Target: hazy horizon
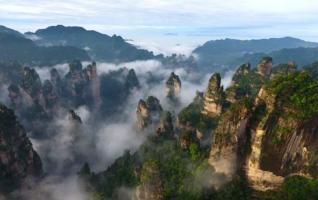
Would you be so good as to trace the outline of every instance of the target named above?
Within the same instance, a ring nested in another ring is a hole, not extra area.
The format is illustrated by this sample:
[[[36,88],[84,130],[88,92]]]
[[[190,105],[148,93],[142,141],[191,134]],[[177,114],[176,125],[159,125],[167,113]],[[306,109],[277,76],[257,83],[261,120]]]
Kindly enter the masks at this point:
[[[27,2],[20,0],[6,1],[0,0],[0,24],[21,32],[32,31],[54,25],[61,24],[68,26],[80,26],[90,30],[95,30],[110,35],[117,34],[134,41],[133,43],[158,53],[187,53],[197,46],[209,40],[222,39],[226,38],[243,39],[275,38],[288,36],[310,41],[317,42],[318,26],[316,22],[318,18],[317,10],[318,2],[313,0],[302,2],[291,0],[274,1],[230,0],[226,2],[215,0],[189,0],[185,1],[177,0],[145,0],[131,1],[125,0],[91,1],[73,0],[63,1],[59,0],[53,1],[46,1],[32,0]]]

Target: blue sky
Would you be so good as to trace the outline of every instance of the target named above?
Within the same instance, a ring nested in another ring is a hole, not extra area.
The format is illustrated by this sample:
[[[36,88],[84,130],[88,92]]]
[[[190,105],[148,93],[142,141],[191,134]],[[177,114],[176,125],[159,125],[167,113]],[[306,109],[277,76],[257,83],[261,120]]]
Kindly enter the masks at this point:
[[[218,0],[106,0],[102,1],[92,0],[22,0],[0,0],[0,24],[16,29],[23,32],[58,24],[83,26],[88,29],[93,29],[108,34],[118,34],[133,40],[137,44],[160,51],[187,51],[192,47],[211,39],[228,38],[250,39],[288,36],[292,36],[313,41],[318,41],[318,0],[312,0]]]

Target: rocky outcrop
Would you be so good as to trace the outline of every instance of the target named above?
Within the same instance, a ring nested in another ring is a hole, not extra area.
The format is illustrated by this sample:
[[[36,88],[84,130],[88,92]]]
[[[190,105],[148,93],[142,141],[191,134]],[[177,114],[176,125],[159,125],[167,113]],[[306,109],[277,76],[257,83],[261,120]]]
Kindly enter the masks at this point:
[[[82,121],[79,115],[73,110],[69,110],[69,120],[73,122],[81,124],[82,122]]]
[[[50,112],[56,111],[57,110],[57,106],[59,99],[58,101],[58,96],[57,92],[55,88],[51,82],[52,81],[47,80],[45,81],[44,81],[42,89],[44,101],[45,103],[45,108]]]
[[[231,85],[235,85],[239,84],[240,81],[242,77],[248,75],[251,71],[251,67],[250,63],[246,63],[246,64],[241,65],[236,71],[232,78],[232,80]]]
[[[100,80],[97,73],[97,67],[95,62],[89,65],[85,68],[83,68],[82,63],[78,59],[69,64],[69,71],[66,75],[63,81],[63,94],[64,98],[71,102],[75,106],[83,105],[84,104],[97,108],[102,104],[101,93],[100,95],[101,85]]]
[[[100,92],[101,85],[100,82],[97,72],[97,67],[95,62],[92,62],[94,63],[88,65],[84,70],[85,76],[86,74],[86,79],[88,83],[89,87],[87,88],[91,91],[85,93],[89,95],[88,99],[92,99],[96,108],[99,108],[102,102]]]
[[[86,83],[86,77],[83,71],[81,62],[79,61],[73,61],[73,62],[69,64],[69,70],[68,75],[67,73],[65,77],[66,81],[66,89],[68,94],[72,97],[74,102],[76,102],[77,105],[82,103],[84,100],[84,90]]]
[[[297,71],[297,66],[295,62],[294,62],[291,61],[286,64],[280,64],[276,66],[273,68],[271,76],[273,76],[286,75]]]
[[[155,161],[150,160],[143,165],[141,173],[140,182],[141,180],[141,185],[137,187],[135,200],[162,200],[164,199],[163,192],[163,186],[158,165]]]
[[[226,101],[230,103],[234,103],[238,100],[242,98],[248,97],[255,98],[257,95],[259,90],[267,79],[269,79],[269,76],[264,76],[258,73],[257,70],[251,69],[251,65],[248,63],[240,66],[235,73],[232,79],[231,85],[225,90]]]
[[[50,80],[52,84],[55,89],[56,92],[60,95],[62,95],[62,80],[58,71],[56,71],[58,70],[54,68],[50,70]]]
[[[41,88],[42,90],[42,85],[41,80],[36,70],[28,67],[24,67],[23,72],[21,79],[20,86],[33,100],[34,101],[40,102],[41,98],[41,92],[42,94]]]
[[[173,99],[178,97],[178,96],[181,91],[181,81],[178,75],[177,75],[173,72],[172,72],[169,77],[165,84],[166,96]]]
[[[272,71],[273,65],[273,61],[271,57],[264,57],[259,63],[257,67],[257,71],[260,75],[265,76],[270,76]]]
[[[204,104],[203,108],[202,113],[206,115],[216,116],[220,115],[222,111],[224,94],[223,93],[223,87],[221,87],[221,77],[219,73],[215,73],[210,77],[208,87],[205,93],[204,98]]]
[[[142,100],[139,101],[137,108],[137,125],[139,130],[143,130],[148,127],[151,126],[155,126],[159,123],[160,119],[161,113],[163,110],[160,104],[160,102],[156,97],[150,96],[149,96],[146,101]]]
[[[173,136],[173,132],[174,130],[173,126],[172,117],[171,113],[167,111],[162,111],[160,115],[159,125],[157,127],[156,132],[158,136]]]
[[[8,93],[8,95],[11,102],[12,107],[16,109],[20,108],[22,104],[22,97],[20,92],[20,88],[17,86],[13,84],[11,84],[8,88],[9,95]]]
[[[20,125],[15,116],[12,110],[9,109],[2,105],[0,105],[0,172],[0,192],[9,192],[23,185],[24,180],[28,177],[38,177],[42,175],[42,166],[40,158],[36,152],[32,147],[32,145],[30,141],[26,135],[24,128]]]
[[[283,71],[286,69],[285,73],[278,73],[265,83],[258,93],[256,97],[250,96],[244,97],[231,102],[229,106],[220,116],[217,128],[214,130],[209,162],[214,167],[216,172],[222,173],[227,175],[227,177],[232,177],[240,172],[246,177],[250,186],[256,190],[263,191],[277,189],[280,187],[286,177],[290,176],[299,175],[307,177],[316,177],[318,173],[317,167],[318,161],[316,154],[317,150],[318,138],[315,134],[318,130],[317,105],[313,100],[315,91],[318,91],[317,84],[306,72],[294,72],[294,66],[283,66]],[[250,85],[250,89],[255,89],[258,84]],[[241,68],[240,72],[252,73]],[[240,80],[233,82],[234,86]],[[255,83],[255,80],[249,83]]]
[[[263,190],[276,189],[282,184],[285,177],[293,175],[300,175],[308,177],[315,177],[318,171],[315,169],[318,165],[318,161],[315,157],[318,139],[315,135],[318,130],[317,122],[318,118],[314,117],[307,120],[302,120],[296,117],[292,113],[294,108],[290,107],[288,104],[284,103],[284,99],[293,94],[284,94],[285,96],[279,93],[272,93],[268,88],[264,87],[260,91],[255,104],[255,110],[263,109],[263,113],[257,122],[257,124],[252,131],[251,146],[251,152],[247,159],[246,168],[246,173],[249,181],[252,187],[258,190]]]
[[[246,147],[248,140],[248,131],[250,123],[251,111],[251,105],[248,99],[243,99],[230,106],[232,107],[220,116],[220,120],[218,125],[214,132],[213,131],[213,136],[209,160],[210,165],[212,165],[217,173],[222,173],[229,177],[233,177],[241,168],[244,162],[244,158],[246,151]]]
[[[250,91],[243,90],[242,87],[245,88],[247,88],[246,87],[242,85],[241,81],[245,78],[245,79],[249,77],[252,72],[251,71],[251,65],[248,63],[240,66],[235,73],[232,78],[231,84],[229,88],[227,88],[225,93],[226,95],[226,100],[231,103],[233,103],[242,97],[250,95],[249,92]]]
[[[136,74],[134,70],[135,69],[130,69],[128,72],[127,76],[126,77],[125,84],[125,88],[129,89],[127,90],[132,90],[140,87],[140,84]]]

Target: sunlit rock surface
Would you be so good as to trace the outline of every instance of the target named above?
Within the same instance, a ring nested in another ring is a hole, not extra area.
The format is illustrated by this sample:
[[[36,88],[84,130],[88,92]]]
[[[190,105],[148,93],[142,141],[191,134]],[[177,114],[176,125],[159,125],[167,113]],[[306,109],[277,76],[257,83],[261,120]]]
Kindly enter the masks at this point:
[[[204,96],[204,107],[202,113],[208,115],[220,115],[222,111],[223,95],[223,87],[221,87],[221,77],[219,73],[215,73],[210,77],[208,86]]]
[[[172,72],[169,77],[165,84],[165,86],[166,96],[173,99],[178,97],[178,96],[181,91],[181,81],[178,75],[177,75],[173,72]]]

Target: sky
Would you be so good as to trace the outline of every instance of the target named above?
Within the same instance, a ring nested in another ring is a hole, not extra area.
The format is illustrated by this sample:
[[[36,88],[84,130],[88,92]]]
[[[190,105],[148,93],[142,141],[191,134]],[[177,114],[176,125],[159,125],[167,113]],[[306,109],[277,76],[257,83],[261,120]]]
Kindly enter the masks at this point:
[[[250,39],[291,36],[312,41],[318,41],[318,0],[312,0],[231,0],[108,0],[101,1],[95,0],[15,0],[0,0],[0,24],[23,32],[32,31],[52,25],[60,24],[74,26],[82,26],[88,29],[93,29],[109,35],[118,34],[138,45],[156,51],[187,53],[196,46],[208,40],[227,38]]]

